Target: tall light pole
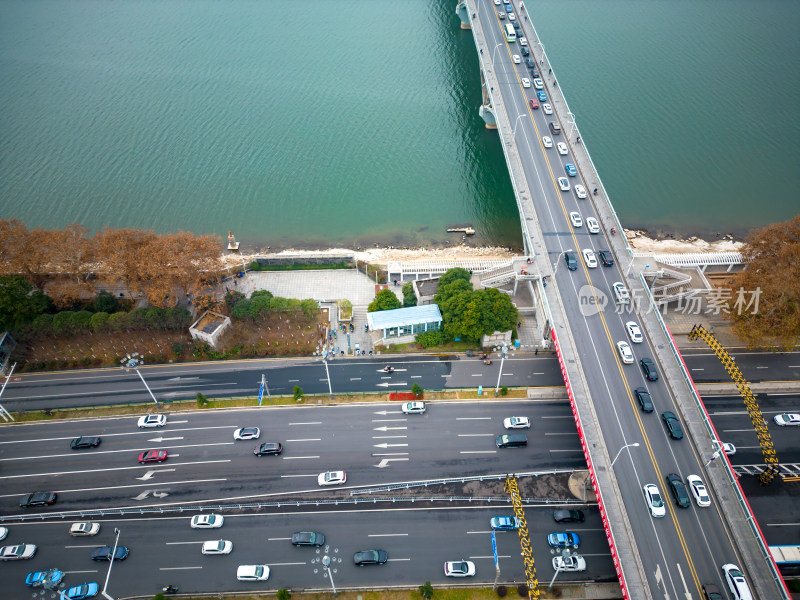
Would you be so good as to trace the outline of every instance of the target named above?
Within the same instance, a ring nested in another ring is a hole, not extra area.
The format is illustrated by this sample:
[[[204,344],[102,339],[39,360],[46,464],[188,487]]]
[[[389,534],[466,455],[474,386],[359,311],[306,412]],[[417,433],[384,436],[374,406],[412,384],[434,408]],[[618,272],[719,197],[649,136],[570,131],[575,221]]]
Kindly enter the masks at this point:
[[[514,128],[512,134],[512,138],[515,137],[517,127],[519,122],[521,118],[528,116],[528,115],[523,113],[523,114],[518,115],[518,116],[515,122]]]
[[[558,258],[553,264],[553,271],[554,277],[557,272],[558,266],[559,266],[561,261],[560,260],[562,256],[563,255],[568,252],[572,252],[574,250],[570,248],[559,253]]]
[[[571,125],[570,131],[568,135],[568,139],[571,139],[572,134],[576,128],[575,117],[574,113],[568,112],[567,111],[567,115],[568,115],[570,119]]]
[[[500,384],[500,377],[501,379],[503,365],[508,349],[507,345],[503,345],[502,350],[501,363],[499,371],[498,376],[494,397],[498,397],[498,395]]]
[[[322,557],[322,562],[324,574],[327,574],[330,579],[333,591],[334,597],[338,597],[338,593],[335,587],[332,574],[332,569],[330,568],[331,562],[331,558],[326,555]]]
[[[546,57],[545,51],[545,47],[541,42],[537,41],[538,46],[541,48],[542,56],[542,60],[539,66],[543,66],[544,60]],[[543,74],[540,73],[540,76],[541,74],[543,79]]]
[[[108,600],[115,600],[107,592],[107,588],[111,572],[113,565],[116,552],[118,546],[118,542],[120,534],[120,530],[117,528],[113,528],[116,535],[115,543],[113,549],[105,583],[102,591],[102,595]]]
[[[127,372],[134,370],[140,378],[150,395],[156,405],[157,408],[161,408],[156,398],[143,377],[138,368],[139,365],[144,363],[143,356],[136,352],[128,355],[123,359],[121,359],[121,368]]]
[[[631,444],[627,444],[622,447],[617,454],[611,464],[609,468],[609,469],[613,468],[614,464],[617,460],[621,454],[623,450],[627,449],[625,448],[637,447],[641,444],[637,443],[633,443]]]
[[[333,400],[332,389],[327,359],[328,355],[328,349],[323,350],[322,356],[325,367],[327,380],[329,388],[329,396],[332,403]]]
[[[497,44],[496,45],[493,50],[492,55],[492,64],[494,64],[495,60],[494,61],[496,49],[504,45],[502,42]]]

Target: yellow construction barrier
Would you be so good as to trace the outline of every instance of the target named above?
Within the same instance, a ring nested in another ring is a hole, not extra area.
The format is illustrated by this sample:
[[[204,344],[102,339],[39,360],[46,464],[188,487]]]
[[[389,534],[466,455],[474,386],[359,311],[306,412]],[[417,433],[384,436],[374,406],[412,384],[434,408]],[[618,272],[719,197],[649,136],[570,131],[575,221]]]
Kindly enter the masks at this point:
[[[507,476],[504,485],[505,490],[510,494],[515,516],[519,523],[518,533],[520,541],[527,583],[529,600],[538,599],[539,595],[538,583],[531,545],[526,521],[522,503],[520,497],[517,481],[515,477]]]

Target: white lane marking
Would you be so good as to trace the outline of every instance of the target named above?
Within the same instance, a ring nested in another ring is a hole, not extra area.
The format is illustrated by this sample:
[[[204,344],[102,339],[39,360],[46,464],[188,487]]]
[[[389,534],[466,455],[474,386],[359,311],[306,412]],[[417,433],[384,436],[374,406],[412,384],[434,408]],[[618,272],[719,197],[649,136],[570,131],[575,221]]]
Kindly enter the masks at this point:
[[[471,556],[468,558],[473,559],[492,559],[493,561],[493,555],[478,555],[476,556]],[[511,558],[511,555],[498,555],[498,558]]]
[[[302,438],[300,439],[287,439],[286,442],[304,442],[317,441],[321,441],[321,438]]]
[[[451,374],[442,374],[441,377],[446,378],[448,378],[452,376]]]
[[[321,457],[318,455],[316,456],[283,456],[281,457],[285,460],[304,459],[318,459]]]
[[[322,424],[321,420],[316,422],[291,422],[287,424],[291,426],[300,425],[318,425]]]
[[[368,534],[368,537],[392,537],[406,536],[410,535],[407,533],[388,533],[386,534]]]
[[[479,373],[477,374],[473,374],[470,376],[476,377],[480,377],[484,375]]]
[[[457,417],[456,419],[457,421],[462,420],[492,420],[492,417]]]
[[[116,486],[110,486],[90,488],[69,489],[61,490],[53,490],[59,494],[77,492],[90,492],[104,490],[110,490],[136,488],[148,486],[152,486],[154,482],[147,482],[147,483]],[[215,482],[224,481],[228,480],[224,478],[220,478],[216,479],[192,480],[181,481],[165,482],[158,484],[161,488],[172,485]],[[18,497],[19,493],[0,496],[0,498],[11,497]]]
[[[695,371],[704,371],[704,368],[693,368],[690,370]]]
[[[422,376],[420,375],[412,375],[414,376],[410,376],[410,378],[422,378]]]
[[[396,452],[392,453],[374,453],[371,455],[376,456],[407,456],[409,452]]]
[[[76,437],[75,435],[67,437],[40,438],[4,441],[0,442],[0,444],[15,444],[27,442],[35,442],[37,443],[49,441],[71,440]],[[211,426],[209,427],[179,428],[167,430],[161,429],[159,433],[172,433],[182,431],[200,431],[212,429],[234,429],[238,426]],[[158,432],[146,428],[130,432],[116,433],[105,433],[97,436],[101,438],[134,435],[151,435]],[[184,423],[189,421],[177,421],[174,423]]]
[[[490,530],[482,531],[468,531],[465,533],[470,534],[491,534],[491,528]]]
[[[563,416],[543,416],[540,418],[545,419],[567,419],[574,420],[574,416],[570,415],[567,415]]]
[[[458,434],[458,437],[491,437],[495,435],[496,434]]]
[[[460,451],[461,454],[472,454],[491,453],[496,453],[496,450],[490,450],[488,451]]]
[[[269,565],[272,566],[290,566],[301,565],[305,565],[308,563],[304,562],[294,562],[280,563],[276,563],[270,562]]]
[[[278,538],[267,538],[267,541],[286,541],[291,540],[291,537],[282,537]]]
[[[281,475],[281,478],[295,478],[312,477],[317,478],[319,474],[315,473],[316,474],[303,474],[285,475]]]
[[[372,422],[407,422],[407,418],[397,418],[395,419],[372,419]],[[396,413],[399,414],[401,413]]]
[[[788,368],[800,368],[800,365],[788,365]]]
[[[770,367],[766,366],[758,366],[755,368],[760,369],[767,369]]]
[[[753,428],[750,428],[746,429],[722,429],[723,433],[736,432],[753,432],[754,434],[755,430]]]
[[[350,381],[361,381],[361,378],[359,377],[354,377],[350,378]]]
[[[408,443],[387,443],[383,442],[385,443],[375,444],[373,445],[374,447],[386,449],[386,448],[395,447],[408,447]]]
[[[97,573],[100,571],[96,570],[83,570],[79,571],[63,571],[64,574],[76,574],[93,573]]]
[[[75,457],[79,455],[72,453],[70,454],[58,454],[39,456],[22,457],[2,458],[0,461],[15,461],[24,460],[47,459],[70,456]],[[93,451],[86,453],[94,456],[103,454],[120,453],[127,452],[131,454],[148,450],[152,448],[146,447],[123,450],[97,451]],[[222,442],[218,443],[209,443],[174,446],[169,446],[169,448],[181,448],[202,447],[224,445],[231,445],[235,442]]]
[[[566,435],[571,436],[578,435],[578,434],[577,430],[576,432],[555,433],[550,432],[546,432],[544,436],[557,436]]]
[[[372,439],[405,439],[409,436],[405,435],[389,435],[385,436],[372,436]]]
[[[201,569],[204,567],[200,566],[188,566],[186,567],[162,567],[158,569],[161,571],[184,570],[192,570]]]
[[[377,427],[373,429],[376,431],[381,431],[385,432],[391,430],[406,430],[409,428],[405,427],[394,427],[380,426],[382,427]]]
[[[543,375],[546,373],[541,372],[537,373],[536,371],[535,373],[532,374],[535,375]]]
[[[185,541],[183,542],[166,542],[166,545],[171,545],[200,544],[204,543],[204,541]]]
[[[301,380],[297,379],[292,379],[288,380],[288,382],[298,382]]]
[[[409,561],[412,559],[408,558],[390,558],[392,559],[387,559],[387,562],[392,562]]]
[[[326,382],[329,380],[326,378],[321,378],[317,381]]]
[[[99,543],[93,544],[71,545],[67,545],[63,547],[65,548],[95,548],[104,546],[106,544],[104,544],[97,542]]]
[[[503,373],[508,376],[513,376],[513,373],[507,372]]]
[[[800,525],[800,521],[796,523],[767,523],[767,526],[777,527],[790,526],[794,527]]]
[[[73,474],[78,474],[99,472],[112,471],[120,471],[136,469],[152,469],[152,467],[139,465],[135,466],[99,469],[68,471],[61,471],[49,473],[38,473],[2,476],[0,479],[53,476]],[[224,463],[231,462],[230,458],[225,460],[203,461],[179,463],[168,463],[172,466],[178,466],[204,464]],[[166,469],[157,469],[161,471]]]

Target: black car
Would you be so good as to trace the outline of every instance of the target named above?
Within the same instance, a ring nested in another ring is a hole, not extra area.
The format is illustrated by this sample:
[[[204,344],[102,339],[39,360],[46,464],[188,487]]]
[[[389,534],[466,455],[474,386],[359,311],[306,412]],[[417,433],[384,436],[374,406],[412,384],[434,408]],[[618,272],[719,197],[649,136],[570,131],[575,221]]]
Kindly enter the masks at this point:
[[[529,65],[531,75],[535,78],[539,78],[540,74],[538,70],[535,65],[535,61],[532,66]]]
[[[521,29],[521,26],[518,21],[516,21],[516,20],[512,22],[512,24],[515,30],[518,31]]]
[[[292,535],[291,543],[296,546],[321,546],[325,544],[325,537],[322,533],[314,532],[297,532]]]
[[[554,511],[553,516],[554,520],[559,523],[580,522],[584,522],[585,516],[582,511],[574,509],[561,509]]]
[[[648,391],[642,387],[634,389],[634,393],[642,411],[648,413],[653,412],[654,408],[652,402],[651,397]]]
[[[670,436],[674,439],[682,439],[684,434],[680,422],[674,413],[669,411],[667,411],[662,413],[662,418],[668,430]]]
[[[128,557],[129,552],[128,548],[124,546],[117,546],[115,553],[113,546],[104,546],[93,549],[91,556],[92,560],[99,561],[110,561],[111,559],[112,553],[114,553],[114,560],[123,560]]]
[[[608,250],[601,250],[597,252],[597,256],[603,266],[609,267],[614,265],[614,261],[611,252]]]
[[[521,52],[522,56],[529,56],[530,54],[530,52],[526,46],[522,46],[521,48]]]
[[[674,473],[671,473],[666,476],[666,480],[674,498],[676,505],[682,508],[688,508],[690,505],[690,500],[687,489],[680,476]]]
[[[99,446],[101,442],[101,438],[97,437],[90,437],[82,436],[72,440],[70,445],[71,449],[75,450],[80,449],[93,448]]]
[[[525,65],[531,70],[532,74],[536,69],[534,60],[530,58],[526,58],[525,61]]]
[[[570,271],[577,271],[577,262],[574,256],[568,252],[564,253],[565,260],[567,267]]]
[[[649,381],[657,381],[659,376],[654,363],[650,358],[642,358],[640,362],[641,367],[646,377]]]
[[[388,559],[388,555],[386,551],[379,549],[367,550],[354,553],[354,564],[357,566],[362,566],[376,564],[385,564]]]
[[[57,494],[50,492],[36,492],[38,493],[33,493],[23,496],[20,502],[20,507],[26,508],[27,507],[50,505],[55,503],[57,499]]]
[[[724,600],[724,596],[721,594],[720,590],[716,585],[712,584],[703,584],[703,591],[705,600]]]
[[[279,442],[271,442],[267,443],[263,443],[259,445],[254,449],[254,453],[256,456],[279,455],[282,451],[282,444]]]

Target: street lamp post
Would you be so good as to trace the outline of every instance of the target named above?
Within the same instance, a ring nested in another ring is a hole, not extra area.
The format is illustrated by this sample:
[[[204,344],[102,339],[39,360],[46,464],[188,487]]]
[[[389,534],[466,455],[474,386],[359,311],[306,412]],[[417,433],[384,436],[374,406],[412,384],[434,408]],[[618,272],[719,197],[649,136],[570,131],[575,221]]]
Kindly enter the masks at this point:
[[[128,355],[123,359],[121,361],[121,368],[126,371],[134,370],[140,378],[150,395],[156,405],[157,408],[160,407],[159,403],[140,372],[138,368],[139,365],[144,363],[143,356],[137,352]]]
[[[527,116],[528,115],[523,113],[523,114],[518,115],[518,116],[515,122],[514,128],[512,134],[512,138],[515,137],[517,127],[520,119]]]
[[[567,115],[568,115],[570,119],[571,125],[570,131],[568,135],[568,140],[571,139],[572,134],[576,128],[575,117],[574,113],[568,112],[567,111]]]
[[[500,384],[500,377],[501,379],[503,365],[508,349],[507,345],[503,345],[502,350],[501,362],[495,391],[495,397],[498,397],[498,395]]]
[[[631,444],[627,444],[622,447],[617,454],[611,464],[609,468],[609,469],[613,468],[614,464],[624,449],[632,447],[637,447],[641,444],[637,443],[633,443]]]
[[[542,59],[540,65],[542,67],[544,63],[544,59],[546,58],[545,50],[545,46],[539,41],[537,41],[538,46],[541,48],[542,55]]]
[[[557,272],[558,267],[560,264],[560,259],[562,255],[568,252],[572,252],[574,250],[570,248],[559,253],[559,257],[553,264],[553,271],[554,277]]]
[[[332,574],[332,569],[330,568],[331,562],[331,558],[325,554],[322,559],[323,571],[327,574],[330,579],[333,591],[334,597],[338,597],[338,593],[335,586]]]
[[[550,591],[558,575],[563,569],[557,564],[555,571],[555,573],[547,589],[548,593]],[[567,558],[571,557],[571,551],[567,548],[562,551],[562,557]]]
[[[114,528],[114,530],[116,537],[114,546],[104,586],[102,591],[102,595],[108,600],[115,600],[107,592],[107,588],[109,580],[115,557],[116,551],[118,546],[118,542],[120,534],[120,530],[118,528]]]
[[[503,42],[499,43],[494,47],[492,54],[492,64],[494,64],[495,60],[495,53],[497,49],[498,48],[502,46],[503,46]]]
[[[328,355],[328,350],[323,350],[323,355],[322,353],[323,360],[325,367],[327,380],[329,388],[329,396],[331,401],[333,401],[332,389],[327,359]]]

